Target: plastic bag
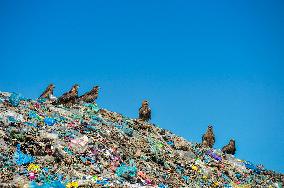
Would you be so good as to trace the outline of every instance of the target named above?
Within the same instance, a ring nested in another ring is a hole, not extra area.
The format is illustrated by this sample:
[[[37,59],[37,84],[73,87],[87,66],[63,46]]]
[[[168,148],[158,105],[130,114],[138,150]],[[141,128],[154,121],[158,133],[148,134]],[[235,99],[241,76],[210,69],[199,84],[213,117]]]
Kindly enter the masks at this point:
[[[17,147],[17,149],[14,155],[14,159],[17,165],[21,165],[30,163],[34,161],[35,160],[33,156],[22,153],[20,149],[20,144],[18,144]]]
[[[137,174],[137,167],[135,166],[128,166],[124,163],[123,162],[120,166],[120,167],[117,168],[115,174],[120,177],[130,176],[131,177],[135,177]]]
[[[9,102],[12,106],[17,107],[19,104],[21,100],[21,98],[19,94],[13,93],[12,93],[9,98]]]
[[[45,124],[49,126],[53,126],[56,122],[57,121],[53,118],[47,117],[44,119]]]

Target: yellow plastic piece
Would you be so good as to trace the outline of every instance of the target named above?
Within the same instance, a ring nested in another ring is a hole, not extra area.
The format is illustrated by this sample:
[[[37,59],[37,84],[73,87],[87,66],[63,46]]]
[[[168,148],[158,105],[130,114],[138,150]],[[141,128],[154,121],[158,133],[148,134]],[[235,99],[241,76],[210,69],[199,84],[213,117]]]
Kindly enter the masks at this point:
[[[198,169],[198,167],[194,165],[192,167],[193,170],[197,171]]]
[[[40,171],[40,167],[39,166],[32,163],[30,165],[29,163],[28,169],[27,167],[28,171],[33,171],[37,172]]]
[[[78,188],[79,187],[79,183],[77,182],[69,182],[68,184],[67,182],[66,188]]]

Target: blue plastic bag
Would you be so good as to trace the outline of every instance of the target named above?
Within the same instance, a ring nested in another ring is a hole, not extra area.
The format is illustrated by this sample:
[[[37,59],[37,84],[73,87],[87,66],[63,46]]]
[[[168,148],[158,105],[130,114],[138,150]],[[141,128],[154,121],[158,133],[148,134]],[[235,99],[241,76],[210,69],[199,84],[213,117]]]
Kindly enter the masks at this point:
[[[33,111],[30,111],[28,115],[29,115],[29,118],[38,118],[38,116],[37,112]]]
[[[17,165],[21,165],[30,163],[34,161],[35,160],[33,156],[25,154],[22,152],[21,152],[20,148],[20,144],[18,144],[17,147],[17,149],[14,155],[14,161],[15,161]]]
[[[29,186],[31,188],[65,188],[65,185],[63,184],[59,181],[55,181],[51,182],[47,182],[42,185],[39,185],[35,182],[31,182]]]
[[[135,177],[137,173],[137,167],[135,166],[128,166],[124,163],[122,163],[121,166],[119,166],[116,170],[115,174],[120,177],[123,176],[124,176],[127,175],[125,176]]]
[[[56,122],[57,121],[53,118],[47,117],[44,119],[45,124],[49,126],[53,126]]]
[[[252,163],[248,161],[245,161],[244,164],[246,168],[250,169],[254,172],[258,174],[260,174],[260,170]]]
[[[158,188],[168,188],[168,186],[164,184],[160,183],[158,186]]]
[[[84,106],[88,107],[95,112],[97,112],[101,109],[96,105],[98,104],[89,103],[85,103]]]
[[[17,107],[19,104],[21,100],[21,96],[19,95],[20,94],[12,93],[9,98],[9,102],[12,106]]]
[[[171,146],[174,146],[174,142],[172,141],[168,141],[167,144]]]
[[[133,132],[134,130],[132,128],[122,127],[122,131],[127,135],[131,137],[133,136]]]

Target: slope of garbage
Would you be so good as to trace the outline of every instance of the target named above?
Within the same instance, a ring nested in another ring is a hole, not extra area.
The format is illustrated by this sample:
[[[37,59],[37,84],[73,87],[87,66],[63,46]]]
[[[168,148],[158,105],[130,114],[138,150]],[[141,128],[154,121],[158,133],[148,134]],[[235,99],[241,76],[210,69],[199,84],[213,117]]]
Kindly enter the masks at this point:
[[[203,148],[199,143],[191,143],[167,130],[158,127],[153,124],[126,117],[120,114],[101,108],[95,104],[87,103],[80,105],[75,105],[71,108],[53,105],[43,99],[31,100],[14,93],[0,92],[0,101],[0,187],[22,187],[29,188],[65,187],[69,188],[84,187],[157,187],[161,188],[174,187],[223,187],[227,188],[272,187],[282,187],[284,175],[266,169],[261,165],[255,165],[248,161],[235,158],[233,155],[224,154],[218,149]]]

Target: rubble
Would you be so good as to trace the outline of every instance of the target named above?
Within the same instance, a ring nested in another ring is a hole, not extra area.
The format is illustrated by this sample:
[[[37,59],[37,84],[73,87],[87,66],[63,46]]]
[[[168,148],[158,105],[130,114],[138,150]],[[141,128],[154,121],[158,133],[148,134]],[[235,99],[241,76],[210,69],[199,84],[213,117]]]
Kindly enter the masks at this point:
[[[129,118],[120,114],[99,108],[97,104],[89,103],[77,104],[70,108],[59,105],[53,105],[48,101],[40,99],[36,100],[26,99],[15,93],[1,92],[0,97],[0,187],[22,187],[41,188],[54,187],[58,188],[69,187],[151,187],[167,188],[186,187],[224,187],[228,188],[257,187],[283,187],[284,175],[266,169],[262,166],[253,164],[249,161],[238,159],[232,155],[223,153],[220,149],[205,147],[201,144],[188,142],[183,138],[177,136],[167,130],[158,127],[148,122]]]

